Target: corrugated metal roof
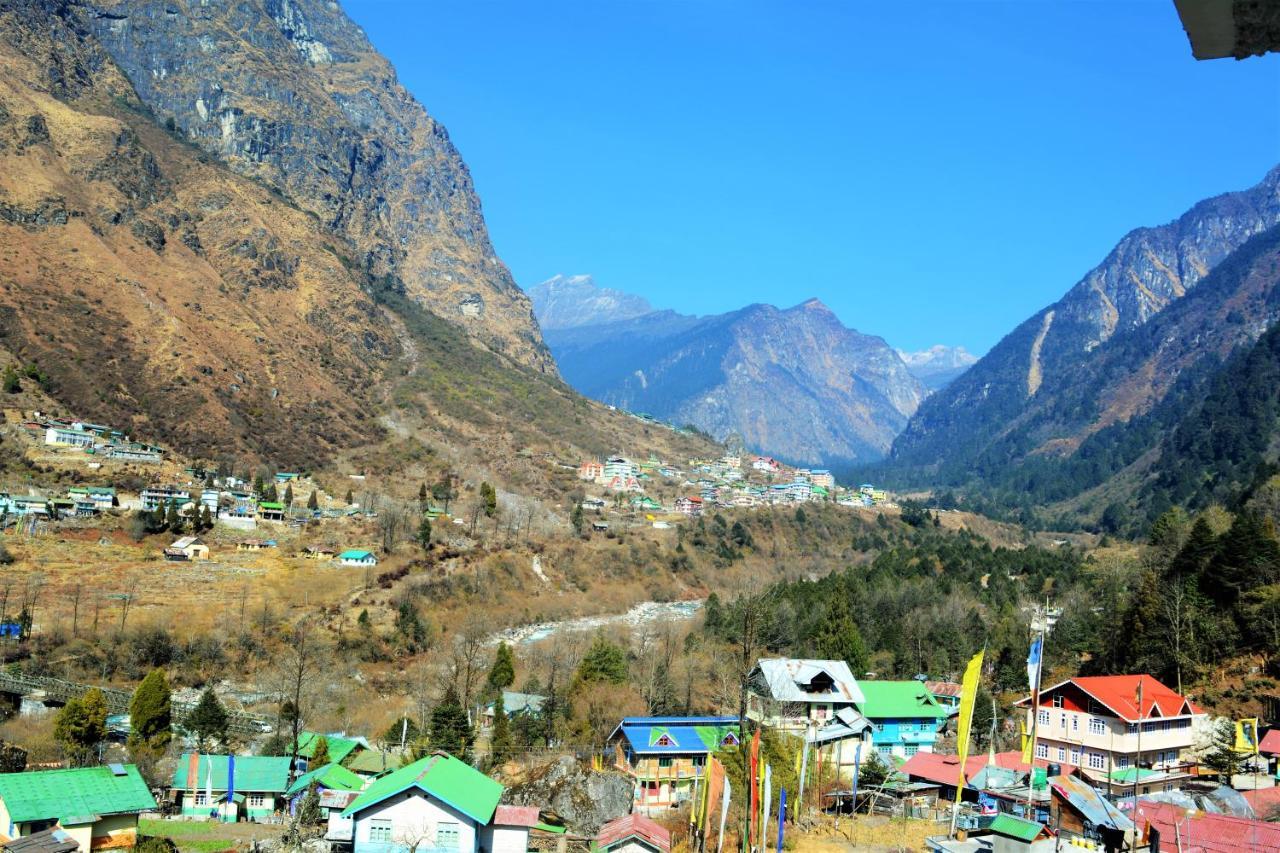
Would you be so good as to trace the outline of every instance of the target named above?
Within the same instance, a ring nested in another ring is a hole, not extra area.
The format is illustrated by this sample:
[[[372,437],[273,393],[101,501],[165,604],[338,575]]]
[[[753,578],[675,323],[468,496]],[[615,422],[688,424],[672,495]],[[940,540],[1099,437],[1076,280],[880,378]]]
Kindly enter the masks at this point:
[[[1174,805],[1140,800],[1135,818],[1138,824],[1145,829],[1148,824],[1160,831],[1160,853],[1252,853],[1265,850],[1280,850],[1280,825],[1257,820],[1203,812],[1189,812]]]
[[[308,772],[298,777],[288,789],[286,793],[290,795],[305,791],[314,780],[320,788],[329,790],[358,791],[364,787],[365,780],[350,770],[336,763],[331,762]]]
[[[607,849],[629,838],[637,837],[647,842],[663,853],[667,853],[671,847],[670,832],[643,814],[633,813],[608,822],[602,826],[596,840],[599,847]]]
[[[992,833],[1021,840],[1029,843],[1037,839],[1044,830],[1044,826],[1036,822],[1005,813],[1001,813],[993,820],[989,827]]]
[[[865,698],[863,693],[845,661],[810,659],[775,658],[758,660],[757,668],[764,680],[773,699],[786,702],[861,702]],[[825,676],[833,682],[831,691],[813,691],[807,688],[820,676]]]
[[[614,731],[611,739],[620,733],[627,741],[632,752],[640,754],[682,753],[704,754],[720,748],[728,738],[733,744],[737,743],[739,721],[737,717],[652,717],[648,718],[625,718]]]
[[[1061,775],[1050,777],[1047,781],[1052,791],[1067,801],[1072,808],[1094,825],[1109,827],[1123,831],[1132,829],[1133,822],[1115,806],[1084,780],[1076,776]]]
[[[155,801],[135,765],[126,765],[122,776],[105,766],[32,772],[0,774],[0,796],[13,822],[57,819],[66,824],[79,817],[95,820],[97,816],[145,811],[156,808]]]
[[[245,792],[283,793],[288,786],[289,767],[291,759],[287,756],[235,756],[235,790]],[[229,756],[223,755],[199,755],[196,785],[202,791],[208,784],[214,791],[227,791]],[[183,790],[191,790],[193,786],[189,776],[192,754],[184,754],[179,760],[174,776],[173,787]]]
[[[453,756],[443,753],[435,753],[410,764],[376,781],[343,811],[343,816],[352,816],[406,790],[416,788],[445,803],[480,824],[488,824],[493,815],[504,787]]]
[[[859,685],[865,699],[858,704],[863,715],[869,718],[917,719],[924,718],[941,719],[947,716],[946,711],[939,705],[925,685],[918,681],[862,681]]]

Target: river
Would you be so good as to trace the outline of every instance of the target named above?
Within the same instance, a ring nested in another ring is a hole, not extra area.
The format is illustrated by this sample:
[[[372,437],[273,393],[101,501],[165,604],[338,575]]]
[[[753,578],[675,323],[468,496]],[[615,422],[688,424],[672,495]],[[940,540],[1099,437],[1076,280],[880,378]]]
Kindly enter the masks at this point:
[[[634,628],[653,623],[692,618],[703,605],[703,600],[672,602],[643,602],[620,614],[608,614],[521,626],[500,632],[491,637],[491,643],[505,642],[514,645],[529,644],[560,634],[568,634],[592,631],[603,628],[621,625]]]

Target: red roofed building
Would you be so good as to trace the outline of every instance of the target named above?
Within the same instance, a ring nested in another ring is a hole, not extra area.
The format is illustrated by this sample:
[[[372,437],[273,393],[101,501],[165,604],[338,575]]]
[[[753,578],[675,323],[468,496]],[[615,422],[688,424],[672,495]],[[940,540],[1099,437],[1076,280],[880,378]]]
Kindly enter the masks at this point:
[[[1267,850],[1280,850],[1280,825],[1257,820],[1204,812],[1190,812],[1171,804],[1140,800],[1135,818],[1138,831],[1146,836],[1149,832],[1148,827],[1159,831],[1159,853],[1250,853]]]
[[[1280,787],[1272,787],[1242,791],[1241,794],[1253,809],[1256,817],[1266,820],[1273,814],[1280,814]]]
[[[959,779],[960,764],[958,756],[940,754],[929,752],[918,752],[903,763],[899,768],[899,772],[913,782],[926,782],[940,785],[939,799],[954,799]],[[966,784],[984,768],[989,760],[986,754],[967,757],[964,776]],[[976,791],[966,789],[971,795],[970,799],[976,799]]]
[[[703,511],[703,502],[702,498],[694,496],[688,496],[677,499],[675,503],[675,510],[687,516],[694,517],[701,515]]]
[[[651,819],[641,814],[633,813],[611,821],[603,825],[596,839],[598,849],[610,853],[669,853],[671,846],[670,832]]]
[[[1112,794],[1132,789],[1136,772],[1141,794],[1166,789],[1190,774],[1194,766],[1191,751],[1205,714],[1188,699],[1147,674],[1072,678],[1041,691],[1037,715],[1035,757],[1040,760],[1079,767],[1090,780]],[[1028,730],[1032,722],[1032,704],[1029,696],[1016,704],[1026,708]]]

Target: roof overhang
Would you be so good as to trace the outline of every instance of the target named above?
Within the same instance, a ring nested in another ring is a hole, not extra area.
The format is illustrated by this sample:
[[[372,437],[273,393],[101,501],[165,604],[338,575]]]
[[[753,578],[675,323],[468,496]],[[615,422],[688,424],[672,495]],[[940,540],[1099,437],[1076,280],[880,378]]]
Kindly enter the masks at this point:
[[[1191,45],[1193,56],[1200,60],[1232,57],[1238,59],[1261,55],[1271,51],[1280,50],[1280,4],[1272,0],[1173,0]]]

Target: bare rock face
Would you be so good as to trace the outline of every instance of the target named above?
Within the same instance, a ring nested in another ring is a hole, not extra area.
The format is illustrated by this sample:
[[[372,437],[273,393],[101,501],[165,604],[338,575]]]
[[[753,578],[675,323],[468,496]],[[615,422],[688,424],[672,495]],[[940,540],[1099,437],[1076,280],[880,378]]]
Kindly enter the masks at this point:
[[[633,781],[619,772],[598,772],[589,770],[571,756],[565,756],[535,772],[524,782],[506,789],[502,800],[507,804],[548,808],[563,818],[569,832],[593,837],[604,823],[630,813],[633,801]]]
[[[1137,345],[1130,340],[1159,316],[1192,295],[1210,272],[1254,237],[1280,223],[1280,168],[1273,169],[1256,187],[1203,200],[1171,224],[1133,230],[1057,302],[1022,323],[960,377],[926,401],[893,446],[892,461],[900,474],[937,472],[950,467],[959,476],[973,476],[1037,453],[1068,454],[1097,429],[1147,411],[1161,400],[1188,359],[1170,357],[1169,350],[1195,349],[1198,322],[1209,323],[1208,309],[1179,320],[1179,328],[1166,340]],[[1225,336],[1224,347],[1261,333],[1255,323],[1245,336]],[[1149,381],[1134,383],[1144,370],[1150,371]],[[1202,346],[1200,352],[1217,352],[1217,347]]]
[[[87,0],[73,11],[126,75],[144,104],[180,135],[247,176],[263,180],[345,240],[368,273],[399,278],[407,295],[442,317],[465,328],[475,340],[518,363],[553,374],[555,367],[540,335],[527,297],[516,285],[491,245],[471,176],[445,131],[397,81],[394,70],[336,3],[325,0],[247,0],[243,2],[204,2],[197,0]]]

